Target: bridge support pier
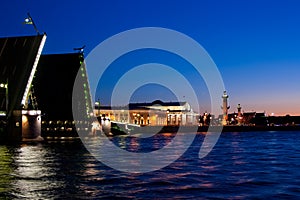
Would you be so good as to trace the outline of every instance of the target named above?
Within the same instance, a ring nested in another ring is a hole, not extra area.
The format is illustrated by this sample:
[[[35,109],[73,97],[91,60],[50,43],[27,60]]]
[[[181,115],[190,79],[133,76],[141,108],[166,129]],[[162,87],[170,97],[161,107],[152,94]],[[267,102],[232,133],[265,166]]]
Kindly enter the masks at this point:
[[[13,115],[9,121],[8,131],[9,135],[10,133],[9,140],[14,141],[42,141],[43,139],[41,136],[41,111],[39,110],[15,110],[14,112],[13,110]]]

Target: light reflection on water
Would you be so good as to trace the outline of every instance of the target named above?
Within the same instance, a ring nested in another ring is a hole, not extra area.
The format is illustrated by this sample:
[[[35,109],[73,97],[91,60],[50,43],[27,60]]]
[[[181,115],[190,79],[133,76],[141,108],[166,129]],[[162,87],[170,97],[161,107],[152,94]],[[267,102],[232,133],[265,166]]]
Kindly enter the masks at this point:
[[[175,162],[163,169],[145,174],[129,174],[117,171],[104,165],[89,154],[80,141],[42,143],[38,144],[0,145],[0,198],[17,199],[96,199],[104,198],[109,199],[115,198],[128,199],[193,199],[210,198],[233,199],[256,198],[300,198],[300,192],[300,132],[250,132],[248,133],[223,133],[216,146],[210,154],[203,159],[198,159],[198,153],[204,137],[204,134],[198,134],[193,143],[184,155]],[[120,147],[129,151],[148,151],[158,149],[167,144],[172,139],[173,135],[163,135],[141,140],[136,138],[116,137],[111,140]]]
[[[58,170],[54,163],[54,167],[52,164],[56,160],[53,153],[52,155],[48,148],[47,150],[43,145],[22,145],[14,155],[13,158],[13,164],[15,167],[14,171],[10,174],[15,178],[11,183],[11,187],[13,188],[12,194],[16,197],[28,198],[29,199],[47,198],[51,197],[48,191],[54,190],[63,185],[63,182],[58,180],[52,179],[50,178],[56,176],[56,170]],[[45,193],[42,191],[46,191]]]
[[[11,167],[11,164],[13,160],[12,158],[12,154],[10,153],[8,148],[5,146],[0,146],[0,194],[6,194],[10,192],[10,185],[12,178],[11,174],[13,170]]]

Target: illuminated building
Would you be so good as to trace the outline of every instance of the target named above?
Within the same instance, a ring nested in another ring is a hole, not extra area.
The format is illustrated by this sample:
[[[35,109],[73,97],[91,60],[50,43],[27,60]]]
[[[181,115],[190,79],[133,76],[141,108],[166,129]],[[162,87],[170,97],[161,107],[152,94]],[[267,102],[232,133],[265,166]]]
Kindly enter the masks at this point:
[[[240,104],[239,105],[238,103],[237,108],[238,113],[235,112],[233,113],[228,114],[228,124],[233,125],[243,125],[245,123],[245,119],[248,120],[250,119],[248,118],[252,116],[250,115],[249,117],[249,115],[245,113],[245,117],[241,111],[242,108]]]
[[[142,126],[156,126],[161,125],[165,126],[192,125],[198,125],[198,114],[194,113],[188,102],[164,102],[157,100],[151,103],[131,103],[126,106],[117,106],[113,107],[109,106],[101,106],[95,109],[95,114],[100,113],[101,116],[108,117],[112,121],[131,124],[134,124]]]

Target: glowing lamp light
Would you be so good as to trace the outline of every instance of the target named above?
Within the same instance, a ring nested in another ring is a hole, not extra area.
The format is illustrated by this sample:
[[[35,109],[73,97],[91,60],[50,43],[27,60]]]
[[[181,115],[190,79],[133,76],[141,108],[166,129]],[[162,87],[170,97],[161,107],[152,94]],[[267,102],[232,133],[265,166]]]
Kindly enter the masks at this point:
[[[26,17],[24,21],[25,23],[26,24],[32,24],[32,22],[31,18],[27,17],[27,19]]]
[[[41,110],[22,110],[22,114],[25,115],[41,115]]]
[[[22,116],[22,122],[25,123],[29,120],[28,119],[27,116],[23,115]]]
[[[0,88],[7,88],[7,84],[1,83],[0,86]]]

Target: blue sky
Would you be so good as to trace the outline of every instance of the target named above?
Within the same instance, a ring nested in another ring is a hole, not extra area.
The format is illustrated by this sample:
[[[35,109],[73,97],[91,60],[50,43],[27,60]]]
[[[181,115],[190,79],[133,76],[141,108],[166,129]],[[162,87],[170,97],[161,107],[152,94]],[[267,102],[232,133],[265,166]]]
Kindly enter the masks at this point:
[[[102,41],[113,35],[126,30],[134,28],[151,26],[169,28],[183,33],[191,37],[203,46],[213,59],[222,75],[226,89],[229,95],[230,111],[235,111],[236,104],[240,103],[245,111],[265,111],[270,114],[285,115],[285,114],[300,115],[300,1],[294,0],[280,0],[276,1],[256,0],[233,1],[201,0],[188,1],[170,0],[138,0],[134,1],[126,0],[98,0],[92,1],[60,0],[46,1],[12,0],[1,3],[0,37],[9,36],[34,34],[34,29],[30,26],[26,26],[22,24],[28,10],[34,19],[40,31],[45,31],[48,36],[43,53],[64,53],[73,52],[73,48],[86,45],[85,53],[86,55]],[[132,96],[134,101],[146,101],[142,88]],[[204,112],[208,105],[203,105],[199,112]],[[151,98],[156,98],[154,91]]]

